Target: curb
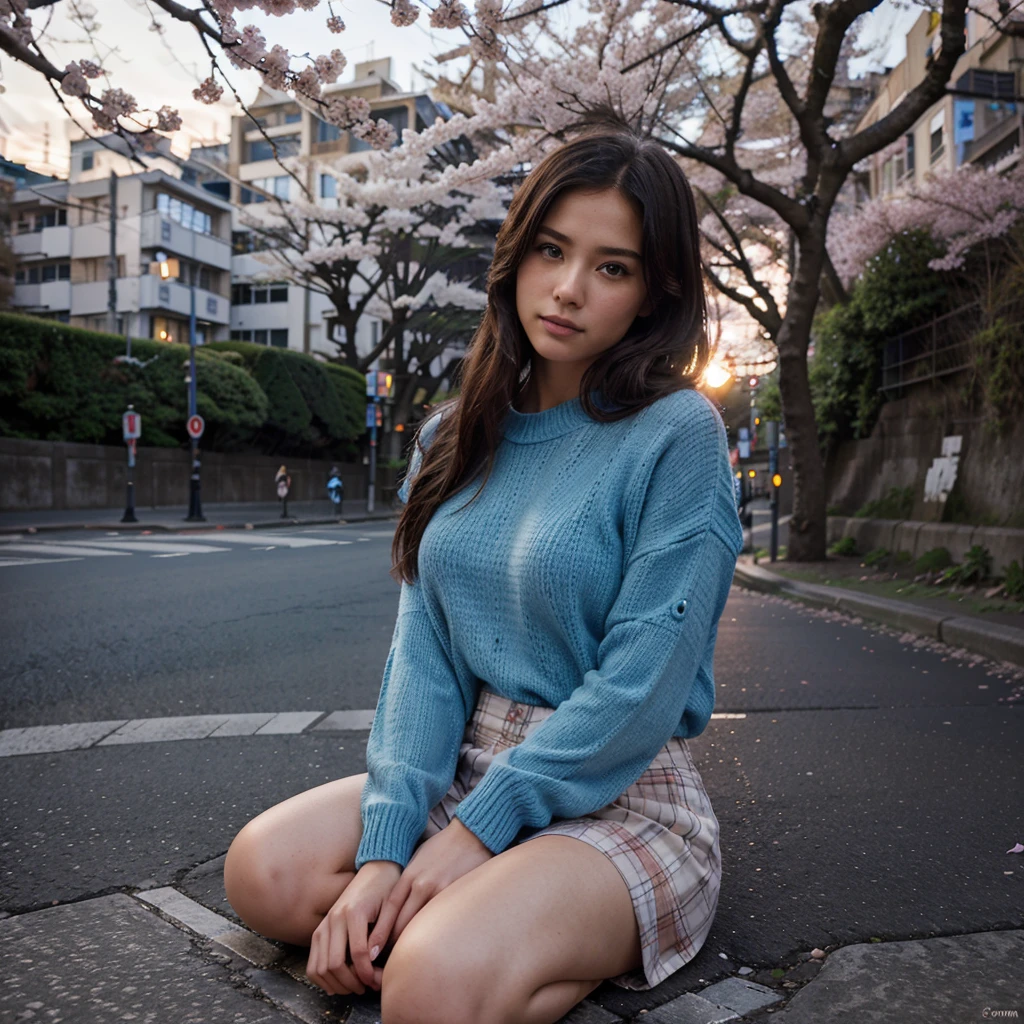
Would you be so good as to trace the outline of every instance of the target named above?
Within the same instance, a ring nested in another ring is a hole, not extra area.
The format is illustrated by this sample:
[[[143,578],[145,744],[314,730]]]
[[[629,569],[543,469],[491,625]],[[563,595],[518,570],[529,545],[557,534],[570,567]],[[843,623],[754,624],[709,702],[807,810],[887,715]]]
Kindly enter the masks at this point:
[[[97,522],[29,525],[0,527],[0,535],[25,534],[79,530],[115,531],[124,532],[158,531],[172,533],[199,531],[246,529],[268,529],[293,526],[345,525],[369,521],[397,518],[401,513],[396,510],[385,510],[351,519],[335,517],[313,518],[283,518],[251,522],[219,523],[214,522],[188,523],[183,519],[180,525],[141,522],[128,524],[119,521],[108,523]]]
[[[742,559],[736,566],[734,582],[750,590],[784,595],[815,607],[831,608],[960,647],[989,658],[1024,666],[1024,629],[987,622],[979,618],[934,612],[906,602],[873,596],[837,587],[812,584],[787,579]]]

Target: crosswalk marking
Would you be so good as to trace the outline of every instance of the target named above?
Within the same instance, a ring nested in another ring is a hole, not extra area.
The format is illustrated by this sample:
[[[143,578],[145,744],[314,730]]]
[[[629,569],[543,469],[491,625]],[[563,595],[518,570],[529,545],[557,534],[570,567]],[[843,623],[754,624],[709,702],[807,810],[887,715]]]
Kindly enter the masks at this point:
[[[0,551],[6,552],[10,551],[29,554],[60,555],[64,556],[71,555],[84,557],[129,555],[129,552],[122,552],[114,550],[98,550],[83,545],[65,544],[57,542],[46,544],[36,544],[26,543],[4,544],[0,547]]]
[[[275,546],[294,548],[304,548],[322,546],[332,546],[352,543],[353,541],[320,539],[283,535],[285,536],[274,535],[270,538],[266,534],[262,535],[248,533],[228,534],[224,532],[217,535],[215,539],[217,543],[222,543],[261,546],[271,544]],[[197,540],[206,538],[194,538]]]
[[[137,541],[132,541],[110,540],[112,541],[89,541],[79,542],[79,547],[106,552],[122,552],[126,553],[135,551],[155,554],[159,553],[166,554],[202,554],[227,551],[228,548],[204,544],[185,543],[141,540]]]
[[[49,564],[83,560],[79,557],[71,557],[67,558],[58,558],[42,559],[38,558],[28,559],[12,559],[0,558],[0,568],[27,565]]]

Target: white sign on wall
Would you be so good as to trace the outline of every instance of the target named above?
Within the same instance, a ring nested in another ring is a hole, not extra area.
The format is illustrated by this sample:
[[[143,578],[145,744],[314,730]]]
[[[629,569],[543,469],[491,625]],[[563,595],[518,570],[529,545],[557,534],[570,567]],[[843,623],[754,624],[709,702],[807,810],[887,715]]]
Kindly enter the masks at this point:
[[[945,502],[956,480],[962,441],[962,436],[948,436],[942,440],[942,455],[934,459],[926,474],[924,489],[924,501],[929,502]]]

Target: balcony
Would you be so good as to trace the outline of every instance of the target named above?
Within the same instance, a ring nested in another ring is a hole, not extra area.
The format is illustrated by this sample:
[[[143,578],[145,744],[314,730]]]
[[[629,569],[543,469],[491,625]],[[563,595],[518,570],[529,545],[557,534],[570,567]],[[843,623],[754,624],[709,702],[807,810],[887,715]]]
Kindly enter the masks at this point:
[[[66,312],[71,309],[71,285],[69,281],[54,281],[36,284],[16,284],[11,304],[15,307],[30,312],[43,313]]]
[[[194,258],[197,262],[223,270],[229,270],[231,265],[231,249],[229,241],[215,236],[196,233],[153,210],[143,215],[140,236],[140,244],[142,248],[162,249],[170,254],[190,259]]]
[[[70,256],[71,251],[70,230],[69,226],[52,226],[36,231],[15,235],[11,242],[13,251],[17,259],[50,259]]]
[[[149,275],[139,278],[139,309],[157,310],[186,317],[190,314],[190,290],[188,286],[176,281],[161,281],[159,277]],[[196,312],[197,319],[225,326],[230,323],[230,299],[197,286],[195,290]]]

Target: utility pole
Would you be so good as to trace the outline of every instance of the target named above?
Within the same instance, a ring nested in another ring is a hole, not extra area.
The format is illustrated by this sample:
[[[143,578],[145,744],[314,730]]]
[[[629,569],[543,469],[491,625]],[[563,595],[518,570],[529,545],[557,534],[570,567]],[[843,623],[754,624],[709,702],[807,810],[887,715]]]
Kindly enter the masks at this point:
[[[108,294],[108,332],[112,334],[117,333],[117,273],[118,269],[117,250],[117,174],[111,169],[109,187],[109,247],[108,270],[109,281]]]

